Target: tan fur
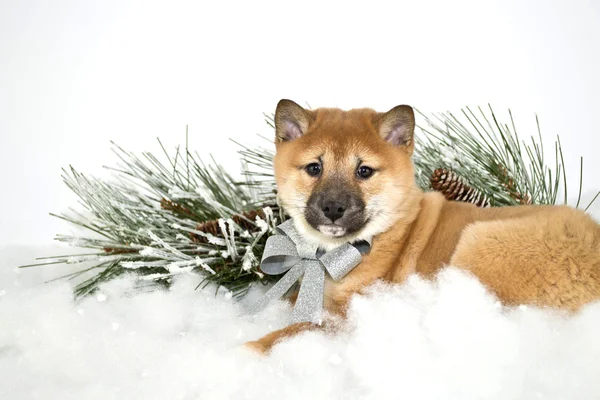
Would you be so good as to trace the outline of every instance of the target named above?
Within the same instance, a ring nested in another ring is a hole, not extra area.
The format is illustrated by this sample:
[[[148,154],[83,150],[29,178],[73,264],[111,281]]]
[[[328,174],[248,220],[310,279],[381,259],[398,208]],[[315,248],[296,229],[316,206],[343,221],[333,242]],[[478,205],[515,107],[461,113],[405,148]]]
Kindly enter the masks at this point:
[[[368,206],[376,202],[376,210],[385,217],[369,223],[350,239],[359,239],[375,234],[371,251],[355,269],[339,282],[327,281],[325,291],[325,308],[332,313],[344,316],[350,297],[378,279],[400,283],[413,272],[432,278],[443,266],[452,265],[472,273],[506,305],[528,304],[560,308],[573,311],[590,302],[600,298],[600,225],[583,212],[566,206],[520,206],[481,209],[470,204],[446,201],[439,192],[423,193],[415,184],[411,157],[414,140],[407,140],[404,145],[394,146],[384,140],[380,131],[385,115],[369,109],[343,111],[336,109],[320,109],[306,112],[308,122],[301,137],[288,142],[278,141],[275,162],[275,174],[281,200],[285,209],[289,212],[299,230],[325,248],[336,247],[342,240],[323,235],[311,228],[302,217],[302,205],[315,187],[330,178],[343,176],[351,183],[357,157],[380,170],[371,179],[348,184],[348,190],[359,191]],[[266,352],[279,340],[316,327],[310,323],[287,327],[248,345],[257,351]],[[321,156],[324,161],[324,175],[317,180],[306,175],[301,167]]]

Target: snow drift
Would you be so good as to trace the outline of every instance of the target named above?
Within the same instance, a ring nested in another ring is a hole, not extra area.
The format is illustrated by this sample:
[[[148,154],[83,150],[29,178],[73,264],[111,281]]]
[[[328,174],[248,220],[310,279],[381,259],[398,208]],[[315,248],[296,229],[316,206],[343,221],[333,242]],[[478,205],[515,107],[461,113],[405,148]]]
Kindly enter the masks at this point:
[[[0,399],[42,398],[47,399],[255,399],[386,399],[391,398],[446,399],[591,399],[600,397],[600,303],[591,304],[574,316],[530,307],[504,308],[475,278],[449,267],[431,282],[415,276],[402,285],[375,284],[366,295],[355,296],[350,307],[348,332],[334,336],[312,331],[278,345],[267,358],[242,349],[241,344],[287,324],[291,306],[282,300],[255,317],[246,315],[241,304],[212,288],[194,292],[197,279],[182,275],[171,290],[146,292],[134,290],[131,281],[124,279],[104,285],[98,294],[74,304],[68,283],[16,287],[0,274],[0,330]]]

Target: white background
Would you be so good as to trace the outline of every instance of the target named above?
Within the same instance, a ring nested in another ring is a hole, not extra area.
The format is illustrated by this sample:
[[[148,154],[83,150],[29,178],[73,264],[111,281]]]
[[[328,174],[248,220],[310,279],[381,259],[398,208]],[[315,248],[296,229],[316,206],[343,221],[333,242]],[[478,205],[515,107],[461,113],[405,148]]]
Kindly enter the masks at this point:
[[[171,147],[184,141],[185,124],[189,124],[191,147],[208,156],[209,152],[232,170],[239,168],[230,137],[252,145],[257,133],[270,134],[261,113],[271,111],[282,96],[313,106],[372,107],[383,111],[405,102],[425,111],[457,111],[462,107],[492,104],[496,110],[514,109],[522,135],[534,133],[534,112],[538,113],[547,145],[560,133],[566,156],[572,193],[576,192],[579,155],[585,157],[585,204],[600,182],[594,172],[600,170],[597,112],[600,108],[600,5],[598,1],[462,1],[328,2],[200,1],[180,2],[0,0],[0,244],[43,243],[69,228],[48,216],[48,212],[61,212],[77,201],[61,182],[60,169],[71,164],[82,171],[102,176],[102,165],[114,165],[108,140],[114,140],[131,151],[158,151],[157,135]]]

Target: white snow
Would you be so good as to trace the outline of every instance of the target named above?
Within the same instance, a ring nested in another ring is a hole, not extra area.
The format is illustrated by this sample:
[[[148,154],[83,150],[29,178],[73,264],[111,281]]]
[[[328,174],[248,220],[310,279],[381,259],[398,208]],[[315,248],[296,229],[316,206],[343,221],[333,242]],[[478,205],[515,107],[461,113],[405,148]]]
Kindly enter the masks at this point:
[[[74,304],[69,283],[38,284],[41,277],[48,278],[48,268],[22,270],[16,275],[13,266],[1,261],[0,270],[0,350],[0,399],[9,399],[341,399],[595,399],[600,395],[600,303],[591,304],[573,317],[533,307],[504,308],[475,279],[449,267],[433,283],[413,276],[405,285],[375,284],[366,295],[355,297],[350,308],[348,330],[335,336],[313,331],[280,344],[265,358],[242,349],[241,344],[288,324],[291,306],[281,301],[254,317],[246,315],[243,307],[223,291],[215,295],[215,287],[194,291],[198,280],[186,275],[174,277],[175,285],[170,291],[135,291],[130,280],[115,281],[103,286],[100,292]],[[27,248],[19,250],[19,263],[27,254]],[[2,260],[12,259],[10,254],[0,249]],[[257,289],[249,296],[254,299],[261,294]]]

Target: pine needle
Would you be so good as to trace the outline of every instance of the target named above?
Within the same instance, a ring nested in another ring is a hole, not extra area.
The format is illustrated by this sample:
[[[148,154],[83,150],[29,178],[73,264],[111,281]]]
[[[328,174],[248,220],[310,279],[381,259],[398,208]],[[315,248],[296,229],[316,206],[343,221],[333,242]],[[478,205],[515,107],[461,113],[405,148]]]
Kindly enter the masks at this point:
[[[101,180],[82,174],[72,167],[63,170],[62,180],[78,197],[84,211],[51,215],[85,229],[88,234],[79,236],[57,235],[56,240],[78,247],[92,249],[89,253],[40,258],[38,262],[21,268],[54,264],[77,264],[91,261],[93,266],[64,275],[64,279],[75,279],[90,271],[100,271],[74,286],[77,297],[91,294],[104,282],[126,274],[135,275],[146,289],[148,281],[159,287],[169,286],[174,276],[185,273],[198,274],[198,288],[213,283],[230,291],[233,296],[243,296],[252,284],[272,282],[278,278],[260,273],[257,261],[261,258],[266,239],[286,217],[277,202],[277,190],[272,170],[274,153],[271,139],[263,138],[270,147],[249,148],[238,143],[244,181],[237,181],[214,159],[207,165],[196,152],[190,152],[188,130],[186,125],[185,155],[179,146],[170,153],[157,138],[162,154],[144,153],[140,156],[126,151],[111,141],[113,150],[119,161],[116,166],[106,167],[112,174],[112,179]],[[430,190],[430,177],[435,169],[445,168],[468,180],[470,187],[490,200],[493,206],[524,204],[555,204],[560,191],[567,201],[567,183],[563,153],[559,137],[555,143],[555,158],[550,167],[546,162],[539,121],[536,115],[537,139],[532,134],[530,145],[520,139],[510,110],[510,125],[500,122],[490,105],[487,112],[478,107],[478,114],[469,108],[461,110],[462,119],[449,112],[427,116],[419,112],[426,124],[417,135],[414,157],[417,184],[424,190]],[[581,158],[577,207],[580,203],[583,184],[583,160]],[[248,218],[245,213],[261,209],[262,221]],[[273,114],[264,114],[266,123],[274,129]],[[599,197],[599,191],[585,210]]]

